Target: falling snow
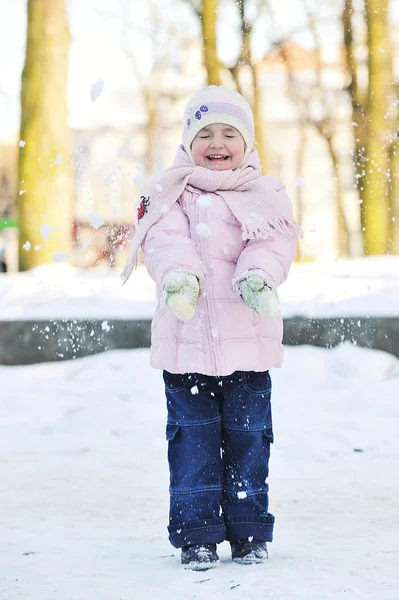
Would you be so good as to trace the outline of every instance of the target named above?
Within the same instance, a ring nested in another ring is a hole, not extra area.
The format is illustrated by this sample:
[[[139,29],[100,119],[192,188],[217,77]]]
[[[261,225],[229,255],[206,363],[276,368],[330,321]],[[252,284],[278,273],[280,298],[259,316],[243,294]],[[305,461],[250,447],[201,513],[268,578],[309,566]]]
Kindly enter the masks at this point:
[[[197,200],[197,203],[201,206],[206,207],[210,207],[212,204],[212,199],[210,195],[200,195]]]
[[[197,385],[196,385],[192,387],[191,390],[190,389],[192,395],[194,395],[199,394],[199,390]]]
[[[111,329],[107,320],[106,320],[101,323],[102,332],[103,331],[109,332]]]
[[[116,171],[112,171],[112,172],[108,174],[105,178],[104,182],[107,187],[111,185],[115,181],[116,177]]]
[[[94,102],[100,97],[103,92],[104,86],[104,79],[98,79],[96,82],[91,85],[90,96],[92,102]]]
[[[208,237],[212,235],[212,230],[210,226],[208,224],[199,222],[195,227],[197,234],[201,237]]]
[[[136,185],[140,185],[144,184],[147,180],[147,178],[144,174],[140,173],[133,177],[133,181]]]
[[[52,232],[56,230],[55,229],[54,227],[51,227],[45,224],[42,224],[40,227],[40,232],[42,236],[46,241],[49,239]]]
[[[306,185],[305,179],[299,176],[297,176],[296,179],[296,183],[298,187],[305,187]]]
[[[66,252],[57,252],[53,254],[52,259],[53,262],[61,262],[64,260],[68,259],[70,255]]]
[[[95,229],[97,229],[101,227],[104,223],[105,222],[103,216],[97,213],[93,213],[89,215],[89,222],[91,226]]]

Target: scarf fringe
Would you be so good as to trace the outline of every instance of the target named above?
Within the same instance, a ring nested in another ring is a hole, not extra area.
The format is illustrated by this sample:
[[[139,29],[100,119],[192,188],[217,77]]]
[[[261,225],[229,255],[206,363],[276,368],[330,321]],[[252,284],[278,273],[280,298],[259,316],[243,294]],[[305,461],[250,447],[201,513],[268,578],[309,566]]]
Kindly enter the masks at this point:
[[[257,239],[266,239],[270,237],[275,237],[278,232],[287,237],[294,237],[297,239],[303,239],[303,232],[296,222],[282,217],[272,219],[262,226],[254,227],[254,226],[242,224],[242,237],[244,240]]]
[[[138,252],[137,250],[134,256],[132,252],[131,254],[128,258],[124,268],[121,274],[120,273],[120,277],[123,286],[126,283],[133,271],[137,268],[138,264]]]

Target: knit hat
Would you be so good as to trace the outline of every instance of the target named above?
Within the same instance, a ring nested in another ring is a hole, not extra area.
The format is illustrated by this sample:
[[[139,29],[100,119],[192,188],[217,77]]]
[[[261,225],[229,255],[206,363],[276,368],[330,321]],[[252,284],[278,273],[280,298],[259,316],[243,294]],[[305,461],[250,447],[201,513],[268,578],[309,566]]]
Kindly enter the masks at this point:
[[[244,140],[246,147],[244,161],[253,148],[254,142],[254,121],[251,107],[242,95],[223,86],[218,86],[212,85],[197,92],[190,100],[185,110],[184,117],[183,143],[184,147],[192,162],[194,162],[191,151],[191,146],[194,139],[200,130],[209,125],[218,123],[231,126],[238,130]]]

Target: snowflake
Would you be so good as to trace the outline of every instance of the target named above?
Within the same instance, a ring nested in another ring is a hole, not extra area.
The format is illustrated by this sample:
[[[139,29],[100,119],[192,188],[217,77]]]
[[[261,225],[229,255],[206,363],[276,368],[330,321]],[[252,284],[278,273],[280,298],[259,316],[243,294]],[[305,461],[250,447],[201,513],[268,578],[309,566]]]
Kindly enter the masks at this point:
[[[208,224],[204,223],[198,223],[195,228],[197,233],[200,237],[208,237],[212,235],[212,230],[210,226]]]

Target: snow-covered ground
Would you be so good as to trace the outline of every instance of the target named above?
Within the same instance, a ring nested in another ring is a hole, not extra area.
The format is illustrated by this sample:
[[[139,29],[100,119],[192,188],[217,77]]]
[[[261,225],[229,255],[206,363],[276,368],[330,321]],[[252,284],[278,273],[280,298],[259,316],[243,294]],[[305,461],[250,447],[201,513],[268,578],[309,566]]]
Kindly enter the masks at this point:
[[[126,285],[121,285],[118,271],[104,271],[98,270],[84,271],[72,268],[65,264],[55,264],[49,267],[40,267],[23,274],[0,274],[0,320],[23,320],[69,318],[118,319],[151,318],[155,308],[155,287],[143,268],[138,269]],[[363,259],[294,264],[287,282],[279,288],[283,317],[299,315],[314,317],[361,316],[399,316],[399,257],[372,257]]]
[[[201,574],[180,569],[178,552],[167,542],[168,479],[166,457],[164,397],[160,373],[149,369],[147,350],[117,351],[72,361],[23,367],[0,367],[0,599],[5,600],[166,600],[207,599],[277,600],[316,599],[397,600],[399,592],[399,360],[388,354],[345,345],[329,350],[306,347],[287,348],[284,368],[273,372],[275,443],[271,451],[271,509],[276,516],[275,541],[271,544],[268,564],[245,567],[230,563],[228,544],[220,545],[221,563],[219,569]]]

